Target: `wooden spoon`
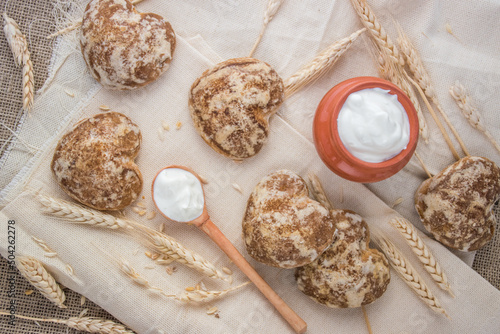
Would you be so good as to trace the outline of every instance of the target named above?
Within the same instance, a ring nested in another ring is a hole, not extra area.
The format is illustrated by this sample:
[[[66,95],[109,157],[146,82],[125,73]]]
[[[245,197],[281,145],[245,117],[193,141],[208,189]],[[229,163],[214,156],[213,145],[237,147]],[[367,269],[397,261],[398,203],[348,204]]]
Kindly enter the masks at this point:
[[[192,220],[183,223],[191,224],[195,225],[208,235],[226,254],[255,285],[264,295],[297,333],[304,333],[307,329],[307,323],[302,319],[283,301],[246,260],[241,254],[210,219],[207,211],[205,198],[203,193],[203,210],[200,216]],[[168,215],[160,209],[155,199],[154,185],[159,174],[164,170],[168,168],[175,168],[184,170],[192,174],[200,181],[200,185],[202,184],[199,176],[192,170],[184,166],[172,165],[164,168],[157,173],[152,184],[152,195],[153,201],[159,212],[166,218],[170,220],[177,221],[168,217]]]

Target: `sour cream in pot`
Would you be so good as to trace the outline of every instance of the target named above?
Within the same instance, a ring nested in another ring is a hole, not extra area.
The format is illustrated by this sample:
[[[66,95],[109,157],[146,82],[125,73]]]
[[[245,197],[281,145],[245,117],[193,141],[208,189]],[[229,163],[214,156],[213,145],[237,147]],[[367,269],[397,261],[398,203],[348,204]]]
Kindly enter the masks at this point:
[[[191,173],[183,169],[177,168],[166,168],[159,173],[154,181],[153,190],[153,194],[156,205],[162,213],[171,219],[180,222],[188,222],[197,218],[202,214],[204,205],[204,199],[202,185],[198,178]]]
[[[406,111],[395,95],[391,94],[386,90],[379,88],[368,88],[351,93],[347,98],[338,114],[337,123],[339,136],[346,149],[355,157],[368,163],[379,163],[390,159],[398,154],[407,147],[410,137],[410,124]]]

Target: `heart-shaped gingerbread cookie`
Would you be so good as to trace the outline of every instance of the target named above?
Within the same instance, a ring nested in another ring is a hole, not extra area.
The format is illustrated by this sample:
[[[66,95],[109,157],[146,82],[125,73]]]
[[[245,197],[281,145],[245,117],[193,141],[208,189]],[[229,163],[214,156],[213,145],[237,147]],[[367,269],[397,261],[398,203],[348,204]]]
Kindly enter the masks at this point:
[[[496,219],[492,209],[494,204],[500,197],[500,168],[493,162],[488,159],[481,157],[468,156],[447,167],[439,173],[423,182],[417,191],[415,197],[415,206],[425,228],[439,241],[446,246],[463,251],[472,251],[481,248],[493,237]]]
[[[284,99],[284,88],[282,80],[272,67],[264,62],[251,58],[238,58],[225,61],[206,71],[192,85],[189,97],[189,106],[192,118],[196,129],[206,143],[210,145],[215,151],[234,160],[241,160],[252,156],[258,153],[267,139],[269,131],[269,117],[277,111]]]
[[[388,262],[384,255],[374,249],[369,249],[369,232],[366,222],[358,215],[348,210],[331,210],[332,218],[336,221],[337,231],[333,242],[329,248],[312,263],[296,269],[295,275],[298,287],[301,291],[317,302],[333,308],[352,308],[371,303],[385,292],[390,280],[390,272]]]
[[[94,115],[96,116],[81,120],[75,127],[60,140],[56,148],[51,165],[52,170],[59,184],[68,195],[83,204],[99,210],[118,210],[122,209],[134,201],[142,190],[142,176],[134,160],[138,153],[141,141],[141,134],[139,128],[129,118],[122,114],[113,112]]]
[[[160,16],[152,13],[139,13],[129,0],[93,0],[88,3],[83,16],[80,44],[85,61],[93,77],[108,89],[120,90],[133,89],[149,84],[158,78],[162,73],[168,69],[175,47],[176,39],[170,23]]]
[[[254,259],[268,265],[285,268],[292,268],[304,265],[313,261],[331,244],[335,230],[335,224],[328,209],[316,201],[309,198],[309,193],[307,185],[301,177],[288,170],[281,170],[267,176],[259,182],[253,191],[248,201],[243,221],[243,237],[247,251]]]

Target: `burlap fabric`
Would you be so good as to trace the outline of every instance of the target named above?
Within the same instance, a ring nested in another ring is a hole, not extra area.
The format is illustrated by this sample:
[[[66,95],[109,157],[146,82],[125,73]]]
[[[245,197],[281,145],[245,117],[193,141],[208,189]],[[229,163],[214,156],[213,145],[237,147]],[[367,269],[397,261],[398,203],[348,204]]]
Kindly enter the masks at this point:
[[[7,13],[20,24],[21,29],[25,32],[29,31],[31,49],[35,70],[35,80],[39,89],[47,74],[47,69],[52,55],[51,48],[51,41],[44,38],[54,30],[52,19],[52,6],[50,2],[40,1],[10,1],[7,5]],[[53,306],[36,292],[30,295],[25,295],[25,291],[31,289],[27,283],[21,283],[22,279],[19,275],[16,280],[20,282],[17,287],[18,305],[18,313],[50,318],[65,318],[71,316],[77,316],[85,308],[89,309],[87,315],[100,316],[111,319],[111,316],[101,309],[87,301],[86,305],[80,306],[80,296],[68,291],[68,310],[60,310]],[[5,39],[0,39],[1,47],[0,53],[2,70],[2,80],[1,84],[2,90],[2,110],[1,119],[9,129],[16,131],[22,121],[20,84],[21,86],[21,77],[20,70],[15,68]],[[473,268],[496,287],[500,289],[500,260],[498,255],[500,251],[500,235],[498,227],[495,239],[486,247],[477,253],[473,264]],[[60,325],[36,324],[25,321],[17,321],[23,325],[13,330],[4,322],[0,320],[0,331],[7,333],[48,333],[66,332]],[[1,135],[2,145],[16,138],[11,137],[11,133],[6,127],[2,126]],[[1,282],[0,286],[3,292],[6,281],[4,275],[6,271],[6,262],[2,260]],[[5,295],[0,295],[2,303],[8,300]],[[7,148],[8,144],[2,147],[2,152]],[[5,1],[2,1],[2,8],[5,7]]]
[[[0,8],[18,23],[20,28],[27,36],[34,68],[35,90],[39,89],[47,79],[48,71],[52,56],[52,47],[55,40],[45,38],[55,31],[52,1],[9,1],[1,0]],[[11,51],[3,34],[0,39],[0,103],[1,107],[0,120],[0,148],[1,162],[10,143],[16,140],[11,131],[17,131],[26,115],[22,110],[22,70],[15,66]],[[85,312],[85,316],[98,317],[117,321],[107,312],[87,299],[83,303],[80,295],[68,289],[65,290],[67,309],[60,309],[45,298],[37,290],[33,292],[33,286],[18,273],[15,273],[16,301],[17,313],[34,317],[66,319],[70,317],[79,316],[81,312]],[[59,324],[30,321],[18,319],[16,327],[12,327],[8,322],[6,316],[1,316],[0,321],[0,333],[10,334],[19,333],[66,333],[66,328]],[[11,299],[7,294],[8,278],[10,278],[7,261],[1,256],[0,261],[0,309],[4,310],[8,308],[8,304]],[[79,333],[80,331],[70,329],[67,333]]]

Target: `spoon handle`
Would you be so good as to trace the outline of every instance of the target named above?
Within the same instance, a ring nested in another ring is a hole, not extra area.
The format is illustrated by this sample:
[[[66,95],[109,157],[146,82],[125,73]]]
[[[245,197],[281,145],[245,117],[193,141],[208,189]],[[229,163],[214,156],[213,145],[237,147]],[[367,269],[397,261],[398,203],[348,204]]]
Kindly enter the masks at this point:
[[[282,316],[289,323],[296,333],[304,333],[307,329],[307,323],[297,315],[278,295],[264,280],[247,261],[211,220],[207,220],[205,223],[199,226],[226,254],[254,284],[273,305]]]

